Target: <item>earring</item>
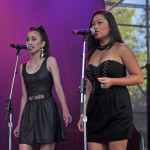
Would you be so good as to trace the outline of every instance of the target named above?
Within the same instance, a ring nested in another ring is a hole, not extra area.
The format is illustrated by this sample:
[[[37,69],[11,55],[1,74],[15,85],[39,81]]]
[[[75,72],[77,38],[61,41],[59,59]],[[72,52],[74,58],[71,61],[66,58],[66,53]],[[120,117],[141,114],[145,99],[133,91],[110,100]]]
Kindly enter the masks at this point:
[[[43,58],[44,56],[44,50],[42,46],[41,51],[40,57]]]

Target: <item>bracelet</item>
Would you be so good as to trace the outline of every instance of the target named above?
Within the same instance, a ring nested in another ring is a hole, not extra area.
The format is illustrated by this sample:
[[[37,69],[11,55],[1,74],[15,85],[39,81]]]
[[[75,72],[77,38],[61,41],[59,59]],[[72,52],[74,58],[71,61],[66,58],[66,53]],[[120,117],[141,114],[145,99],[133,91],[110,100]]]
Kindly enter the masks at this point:
[[[84,114],[82,113],[81,115],[80,113],[80,117],[83,118]]]

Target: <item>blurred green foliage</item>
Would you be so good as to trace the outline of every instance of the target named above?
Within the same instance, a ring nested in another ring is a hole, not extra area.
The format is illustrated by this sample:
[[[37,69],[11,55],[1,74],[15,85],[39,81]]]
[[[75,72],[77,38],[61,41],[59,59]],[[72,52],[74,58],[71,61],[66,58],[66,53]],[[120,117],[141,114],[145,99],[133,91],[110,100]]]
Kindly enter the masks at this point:
[[[129,26],[125,26],[121,25],[119,26],[118,26],[123,39],[124,43],[130,47],[135,54],[140,66],[140,67],[144,67],[146,65],[147,61],[147,56],[146,37],[145,39],[146,33],[146,28],[135,27]],[[134,113],[134,124],[136,128],[141,134],[144,137],[145,147],[147,146],[147,132],[146,113],[146,88],[147,80],[145,79],[143,83],[140,85],[139,85],[142,89],[142,91],[140,90],[138,86],[132,86],[128,87],[130,93],[133,111]],[[136,24],[141,25],[145,25],[146,16],[145,11],[141,9],[139,10],[135,9],[137,8],[118,7],[114,7],[110,12],[113,14],[117,22],[117,24],[127,24],[132,25]],[[145,67],[142,71],[145,78],[147,73],[146,70],[146,68]],[[108,0],[106,1],[113,2],[118,2],[118,0]],[[106,9],[110,8],[110,6],[106,6]]]

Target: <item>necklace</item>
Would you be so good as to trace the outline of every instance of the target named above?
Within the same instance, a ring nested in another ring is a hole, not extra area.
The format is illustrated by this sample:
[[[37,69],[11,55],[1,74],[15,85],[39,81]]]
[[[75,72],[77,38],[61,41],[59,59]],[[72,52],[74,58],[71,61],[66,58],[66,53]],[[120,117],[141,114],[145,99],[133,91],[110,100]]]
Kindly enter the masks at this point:
[[[103,46],[97,46],[97,49],[101,51],[107,49],[111,48],[114,43],[115,42],[109,42],[109,43]]]

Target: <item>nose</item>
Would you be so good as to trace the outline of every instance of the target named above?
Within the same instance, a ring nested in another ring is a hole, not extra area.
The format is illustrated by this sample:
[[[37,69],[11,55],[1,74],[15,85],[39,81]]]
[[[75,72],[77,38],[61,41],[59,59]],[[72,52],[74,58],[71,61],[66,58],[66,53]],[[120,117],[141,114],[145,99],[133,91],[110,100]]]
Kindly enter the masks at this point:
[[[33,41],[29,40],[25,43],[28,45],[32,45],[32,42]]]
[[[94,25],[90,28],[93,28],[95,31],[97,29],[97,25]]]
[[[97,29],[98,27],[98,25],[96,23],[94,26],[94,29]]]

